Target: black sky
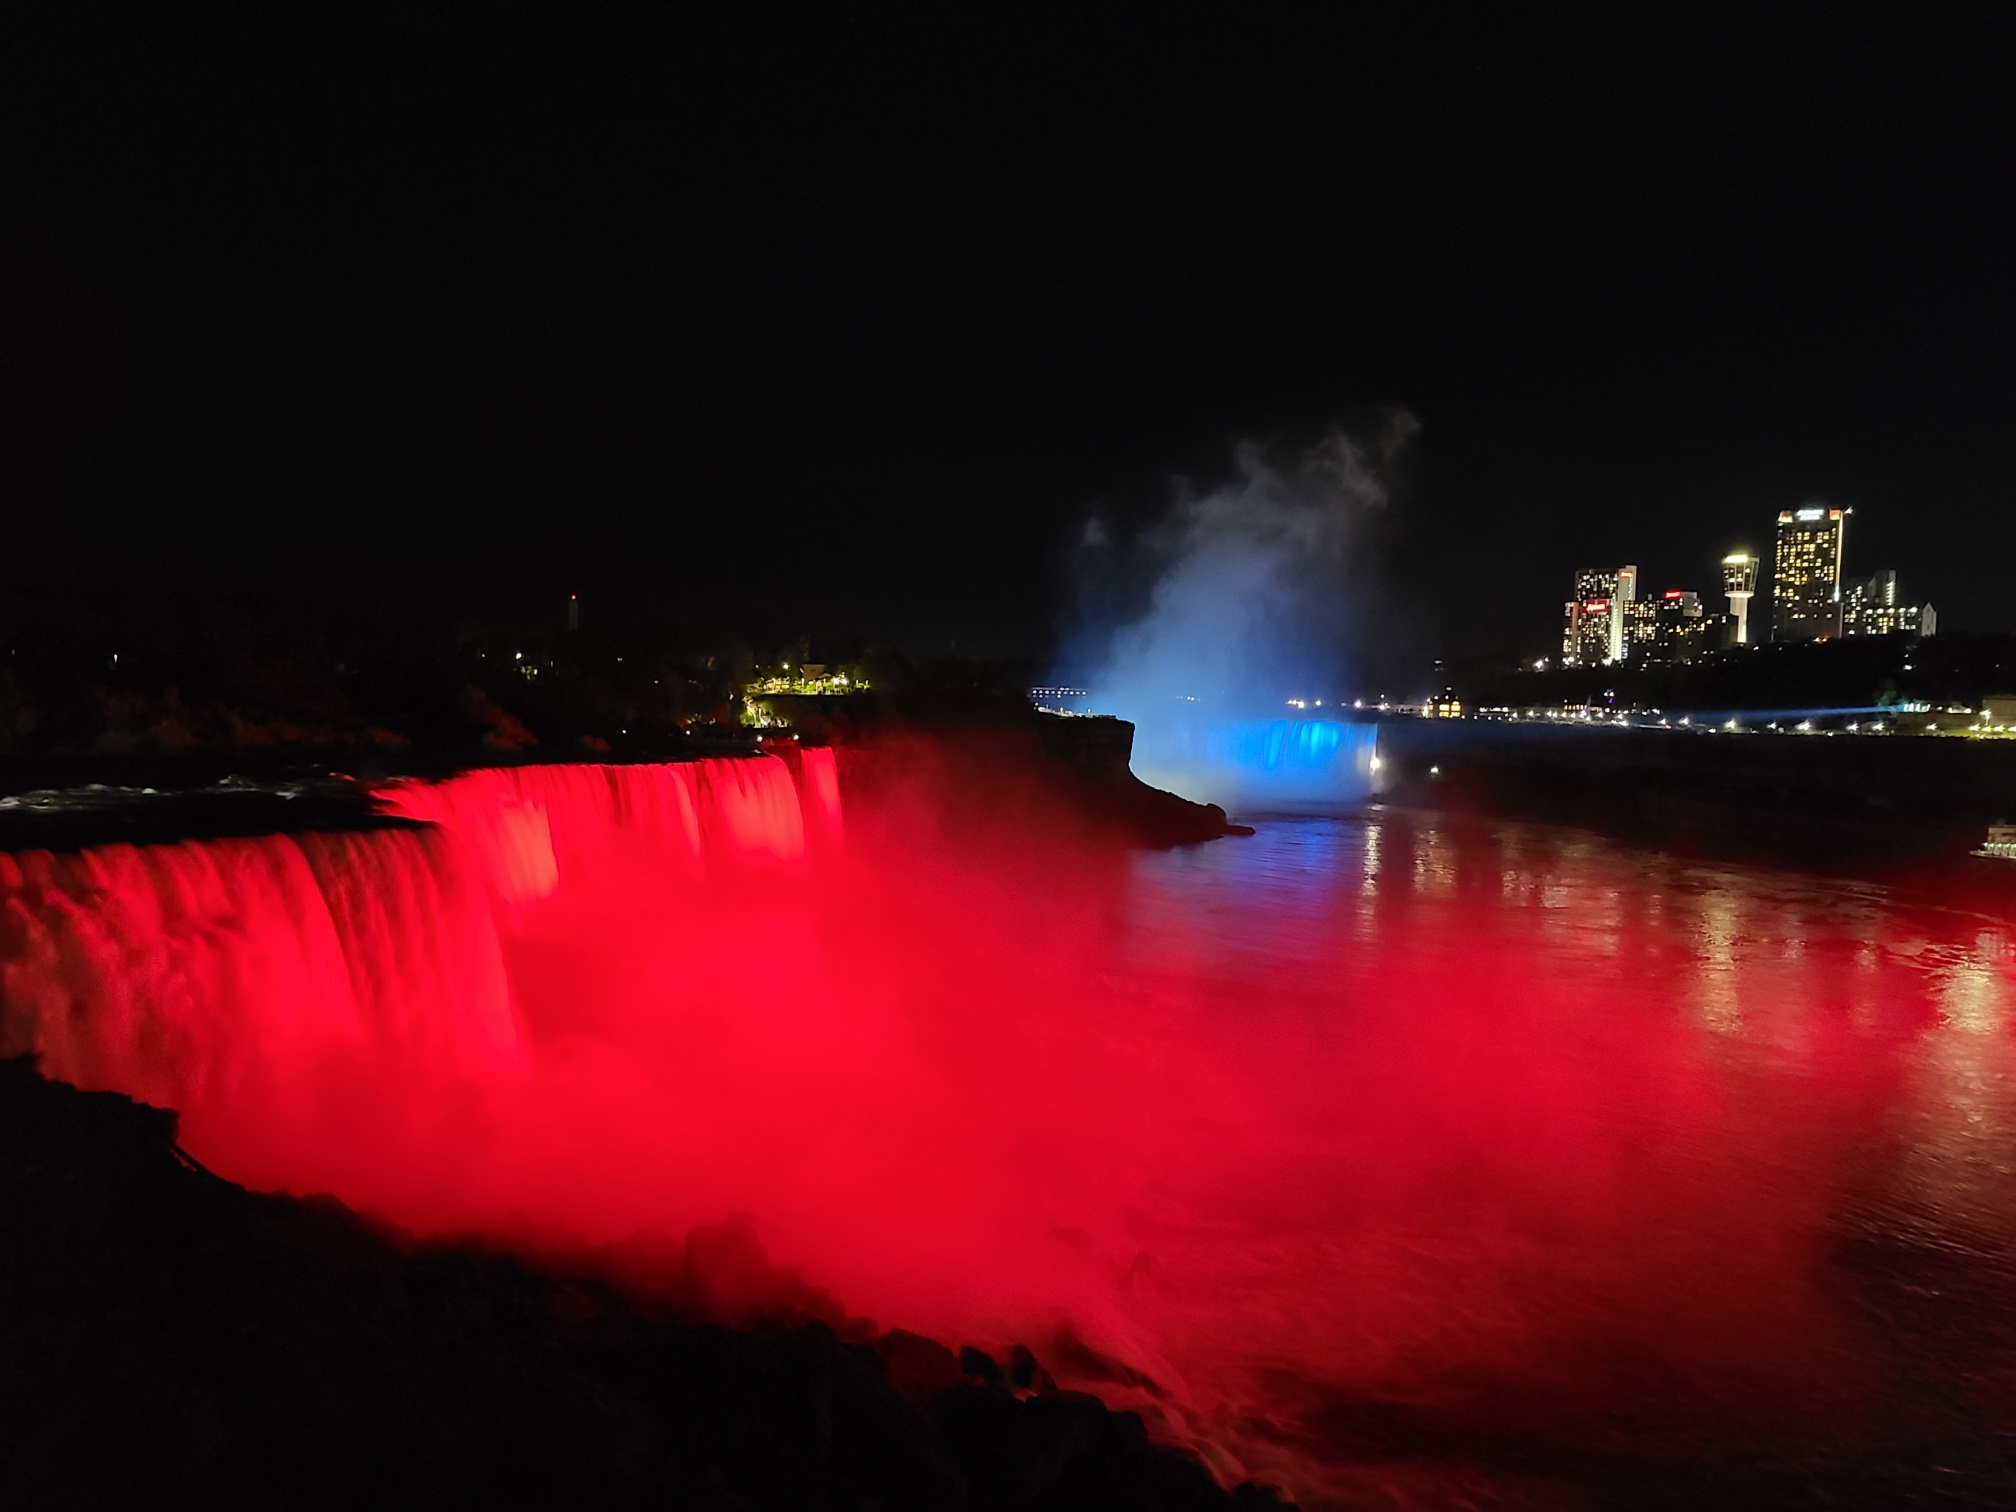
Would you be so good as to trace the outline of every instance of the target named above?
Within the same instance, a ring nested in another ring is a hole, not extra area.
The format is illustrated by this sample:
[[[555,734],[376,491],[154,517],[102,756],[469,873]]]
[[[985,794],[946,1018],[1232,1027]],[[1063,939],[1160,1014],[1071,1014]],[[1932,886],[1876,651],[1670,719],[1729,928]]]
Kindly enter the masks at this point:
[[[1060,554],[1088,508],[1152,509],[1173,471],[1208,477],[1237,435],[1299,435],[1401,404],[1422,419],[1385,573],[1425,642],[1454,653],[1545,646],[1574,567],[1635,559],[1653,586],[1707,587],[1727,545],[1765,546],[1776,509],[1816,498],[1856,506],[1850,567],[1896,566],[1952,628],[2016,629],[2016,294],[2016,59],[2007,7],[1897,8],[1873,23],[1836,9],[1510,11],[1483,23],[1468,8],[1246,13],[1179,28],[1166,10],[1052,25],[859,8],[785,20],[745,7],[590,12],[593,7],[265,5],[60,10],[61,33],[15,31],[2,47],[9,213],[0,270],[0,441],[8,519],[0,592],[182,587],[503,611],[580,591],[589,604],[665,606],[698,623],[1037,648],[1053,620]]]

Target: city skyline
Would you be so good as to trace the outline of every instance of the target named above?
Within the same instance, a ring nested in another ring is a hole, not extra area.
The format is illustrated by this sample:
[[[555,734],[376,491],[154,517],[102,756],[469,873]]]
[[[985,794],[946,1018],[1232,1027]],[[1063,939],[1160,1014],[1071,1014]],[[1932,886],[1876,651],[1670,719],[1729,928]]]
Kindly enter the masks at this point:
[[[1938,615],[1931,601],[1911,602],[1902,597],[1898,569],[1851,570],[1846,527],[1854,509],[1810,502],[1778,510],[1769,558],[1742,544],[1724,552],[1719,561],[1719,595],[1681,584],[1641,593],[1645,580],[1638,565],[1575,569],[1572,596],[1564,602],[1559,656],[1543,659],[1564,666],[1595,666],[1633,659],[1674,660],[1744,644],[1810,642],[1846,636],[1937,633]],[[1769,609],[1761,624],[1751,610],[1760,595]],[[1717,596],[1729,606],[1719,614],[1706,606]]]

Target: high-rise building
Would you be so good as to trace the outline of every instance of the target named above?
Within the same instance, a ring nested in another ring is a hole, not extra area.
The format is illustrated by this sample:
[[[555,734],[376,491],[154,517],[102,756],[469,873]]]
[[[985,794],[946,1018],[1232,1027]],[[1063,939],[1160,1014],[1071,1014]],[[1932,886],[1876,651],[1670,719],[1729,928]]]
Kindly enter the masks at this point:
[[[1626,657],[1634,661],[1648,656],[1657,638],[1657,600],[1635,601],[1626,607],[1624,633]]]
[[[1830,639],[1842,633],[1840,579],[1846,510],[1811,506],[1779,512],[1774,560],[1772,639],[1782,641]]]
[[[1734,623],[1732,645],[1748,644],[1747,616],[1749,604],[1756,586],[1759,562],[1755,553],[1740,549],[1727,554],[1723,560],[1723,574],[1724,590],[1730,604],[1730,613]]]
[[[1615,619],[1616,632],[1613,638],[1613,660],[1628,655],[1628,648],[1625,642],[1624,629],[1632,605],[1637,601],[1638,571],[1635,565],[1624,565],[1617,570],[1617,597],[1619,609]]]
[[[1724,613],[1711,613],[1704,606],[1698,615],[1684,619],[1674,630],[1672,660],[1691,661],[1712,650],[1723,650],[1731,644],[1735,627],[1732,616]]]
[[[1884,569],[1849,585],[1842,594],[1843,630],[1844,635],[1888,634],[1894,630],[1898,607],[1897,576],[1894,570]]]
[[[1672,588],[1658,597],[1639,600],[1630,606],[1627,616],[1628,656],[1650,662],[1687,661],[1707,648],[1707,633],[1716,619],[1705,615],[1698,593]]]
[[[1622,660],[1627,653],[1626,628],[1629,608],[1636,595],[1637,569],[1629,565],[1618,569],[1584,569],[1575,576],[1575,597],[1565,605],[1563,660],[1565,665],[1593,666]]]
[[[1599,666],[1616,659],[1610,655],[1613,600],[1608,598],[1592,598],[1571,602],[1566,605],[1567,619],[1563,648],[1563,664],[1567,666]]]
[[[1847,635],[1936,634],[1936,614],[1930,606],[1901,602],[1895,570],[1885,569],[1849,586],[1842,595],[1843,634]]]

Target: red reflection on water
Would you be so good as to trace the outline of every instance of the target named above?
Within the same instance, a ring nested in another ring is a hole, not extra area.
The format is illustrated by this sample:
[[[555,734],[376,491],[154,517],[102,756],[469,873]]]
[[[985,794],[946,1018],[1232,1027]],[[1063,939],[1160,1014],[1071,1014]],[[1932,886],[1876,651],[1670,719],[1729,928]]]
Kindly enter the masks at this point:
[[[496,771],[392,790],[388,805],[439,829],[190,845],[5,862],[5,990],[12,1033],[32,1022],[52,1072],[181,1107],[192,1153],[248,1183],[330,1191],[423,1232],[483,1230],[550,1247],[618,1243],[631,1280],[684,1264],[679,1235],[745,1213],[775,1260],[875,1320],[957,1341],[1029,1342],[1062,1380],[1093,1385],[1238,1474],[1280,1479],[1311,1500],[1364,1493],[1367,1460],[1423,1458],[1512,1436],[1614,1445],[1651,1431],[1709,1433],[1727,1448],[1868,1427],[1886,1367],[1828,1269],[1845,1213],[1967,1159],[2007,1156],[2007,934],[1974,915],[1902,911],[1876,893],[1660,861],[1543,831],[1385,822],[1269,826],[1255,840],[1142,857],[1003,828],[982,845],[940,844],[900,806],[856,814],[846,850],[830,752],[783,760]],[[1994,1200],[1953,1187],[1981,1223],[2004,1222]],[[790,1298],[751,1281],[750,1308]]]

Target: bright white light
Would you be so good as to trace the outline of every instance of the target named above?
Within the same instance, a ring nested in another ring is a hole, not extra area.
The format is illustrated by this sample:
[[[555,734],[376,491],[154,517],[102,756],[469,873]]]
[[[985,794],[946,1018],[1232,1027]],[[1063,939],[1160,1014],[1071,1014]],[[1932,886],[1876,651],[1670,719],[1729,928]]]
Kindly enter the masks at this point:
[[[1800,732],[1810,732],[1813,728],[1811,720],[1801,720],[1796,727]]]
[[[1439,765],[1432,765],[1430,769],[1430,776],[1439,776],[1440,772]]]
[[[1383,759],[1375,754],[1370,757],[1368,765],[1369,770],[1376,773],[1382,769],[1383,765]]]

